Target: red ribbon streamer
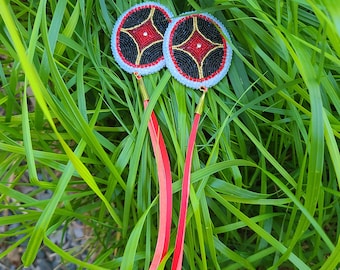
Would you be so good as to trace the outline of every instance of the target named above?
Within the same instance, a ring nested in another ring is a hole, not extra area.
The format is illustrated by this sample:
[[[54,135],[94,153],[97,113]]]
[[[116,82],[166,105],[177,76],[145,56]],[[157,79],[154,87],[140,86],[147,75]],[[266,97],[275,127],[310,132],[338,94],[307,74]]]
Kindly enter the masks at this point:
[[[184,242],[186,222],[186,218],[188,205],[190,186],[190,180],[191,170],[193,151],[195,143],[200,117],[201,115],[198,113],[196,113],[194,119],[191,131],[189,138],[187,152],[185,162],[183,179],[182,186],[182,195],[178,228],[176,239],[174,254],[172,266],[172,270],[179,270],[182,268],[182,264],[184,247]]]
[[[153,147],[157,165],[159,184],[159,226],[158,237],[155,251],[153,259],[149,269],[152,270],[157,269],[161,261],[167,252],[169,246],[171,225],[172,211],[172,181],[169,157],[168,156],[163,137],[159,127],[159,125],[153,110],[151,116],[148,126],[151,140]],[[148,104],[148,100],[144,100],[144,107],[146,108]]]
[[[154,111],[152,111],[148,123],[148,127],[153,149],[156,161],[159,186],[159,224],[157,241],[154,256],[149,269],[152,270],[156,270],[167,252],[169,247],[171,227],[172,211],[172,180],[170,163],[163,136],[162,134],[156,117]],[[146,109],[149,103],[149,98],[141,75],[136,72],[134,74],[138,82],[143,99],[144,109]]]

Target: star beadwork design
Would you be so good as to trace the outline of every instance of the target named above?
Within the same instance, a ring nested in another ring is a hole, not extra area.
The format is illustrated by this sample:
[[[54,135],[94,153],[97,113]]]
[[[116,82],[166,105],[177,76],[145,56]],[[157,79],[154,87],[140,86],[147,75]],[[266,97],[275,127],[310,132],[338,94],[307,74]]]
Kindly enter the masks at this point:
[[[150,17],[147,20],[140,25],[131,29],[127,29],[125,30],[134,40],[139,49],[140,53],[141,52],[147,47],[156,42],[162,42],[163,37],[162,36],[158,31],[153,24]]]
[[[149,48],[156,44],[161,44],[163,40],[163,35],[156,27],[153,20],[153,17],[155,13],[155,7],[150,8],[150,13],[146,19],[139,24],[132,27],[127,28],[121,27],[121,33],[127,34],[135,44],[137,49],[137,54],[135,60],[133,64],[136,65],[142,65],[141,60],[145,51]],[[160,61],[160,58],[156,61],[156,62]],[[161,55],[163,53],[157,53]]]
[[[224,43],[215,42],[206,37],[200,30],[198,24],[198,17],[192,17],[192,23],[193,25],[192,32],[187,39],[180,44],[172,46],[173,54],[176,50],[179,53],[184,53],[190,56],[191,59],[193,60],[197,67],[196,67],[198,74],[198,79],[204,79],[204,74],[203,69],[204,61],[208,56],[210,54],[214,51],[218,49],[224,48]],[[205,22],[211,27],[217,27],[211,22]],[[181,70],[180,71],[183,75],[187,76],[189,74],[185,74],[185,71]]]
[[[193,33],[189,39],[183,44],[178,47],[179,48],[188,53],[196,60],[199,65],[201,65],[203,60],[208,53],[218,46],[206,38],[196,29],[195,29]]]

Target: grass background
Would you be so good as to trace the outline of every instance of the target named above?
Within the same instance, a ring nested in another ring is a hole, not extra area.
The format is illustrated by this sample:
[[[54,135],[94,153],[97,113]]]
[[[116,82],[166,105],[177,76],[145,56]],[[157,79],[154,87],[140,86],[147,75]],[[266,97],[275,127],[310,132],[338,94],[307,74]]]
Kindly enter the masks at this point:
[[[172,234],[170,246],[173,250],[179,210],[181,179],[190,125],[200,93],[182,86],[166,70],[144,77],[151,96],[149,109],[144,112],[135,79],[117,66],[110,52],[110,37],[114,22],[120,14],[138,1],[47,0],[35,1],[0,0],[0,80],[1,84],[0,97],[0,225],[9,228],[0,234],[0,260],[28,241],[22,259],[23,265],[31,265],[40,247],[45,246],[62,257],[65,263],[72,262],[85,269],[147,269],[151,261],[157,237],[158,198],[157,171],[147,131],[147,122],[152,107],[156,111],[170,156],[172,166],[174,197]],[[223,22],[232,36],[234,55],[228,76],[208,92],[194,152],[193,167],[183,269],[335,269],[340,263],[339,221],[340,209],[340,158],[339,149],[340,127],[340,8],[336,1],[320,0],[303,0],[175,1],[160,1],[176,14],[191,10],[211,13]],[[76,250],[64,250],[50,239],[51,233],[75,220],[80,221],[88,227],[87,244]],[[38,200],[38,194],[52,192],[51,199]],[[171,249],[162,267],[168,269],[171,264]],[[87,260],[77,259],[81,249],[87,249]],[[19,241],[10,241],[19,235]]]

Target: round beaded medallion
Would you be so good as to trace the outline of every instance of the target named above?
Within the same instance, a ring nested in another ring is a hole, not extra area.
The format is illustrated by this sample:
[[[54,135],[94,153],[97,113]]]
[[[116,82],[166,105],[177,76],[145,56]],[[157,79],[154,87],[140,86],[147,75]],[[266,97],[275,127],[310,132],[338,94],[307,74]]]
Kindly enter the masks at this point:
[[[165,66],[164,56],[162,50],[163,37],[172,16],[171,12],[165,7],[157,3],[149,2],[137,5],[136,5],[125,12],[118,18],[112,32],[111,47],[114,57],[118,64],[126,71],[130,73],[137,72],[141,75],[145,75],[156,72]]]
[[[164,35],[163,52],[166,59],[166,64],[172,74],[177,80],[191,88],[211,87],[216,84],[227,74],[231,61],[232,51],[227,39],[230,40],[229,34],[223,25],[215,18],[208,14],[186,14],[186,16],[175,19],[170,23],[168,28]]]

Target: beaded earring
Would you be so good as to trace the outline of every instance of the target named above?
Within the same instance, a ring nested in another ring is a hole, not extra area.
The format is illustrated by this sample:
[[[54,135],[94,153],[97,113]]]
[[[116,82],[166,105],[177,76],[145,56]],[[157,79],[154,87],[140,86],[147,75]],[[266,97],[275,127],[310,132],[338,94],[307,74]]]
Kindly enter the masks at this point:
[[[111,46],[112,52],[115,59],[122,69],[129,73],[133,73],[136,76],[143,100],[145,109],[148,106],[149,98],[141,75],[147,75],[158,71],[165,66],[165,62],[162,49],[163,37],[173,14],[165,7],[157,3],[151,2],[145,3],[136,5],[126,11],[118,18],[112,31]],[[172,178],[169,158],[164,141],[155,113],[152,111],[148,125],[151,140],[157,166],[159,185],[159,223],[158,236],[154,256],[149,269],[156,269],[168,250],[170,238],[172,211]]]
[[[202,90],[202,95],[196,107],[195,114],[189,138],[183,174],[180,212],[172,265],[172,270],[181,270],[182,264],[184,247],[185,229],[190,186],[190,179],[192,158],[200,117],[203,111],[204,99],[208,88],[213,86],[219,82],[227,73],[231,63],[232,54],[232,50],[229,44],[230,36],[223,24],[214,17],[208,14],[201,14],[187,13],[180,17],[173,20],[169,25],[164,35],[163,52],[167,67],[175,78],[183,84],[191,88]]]

